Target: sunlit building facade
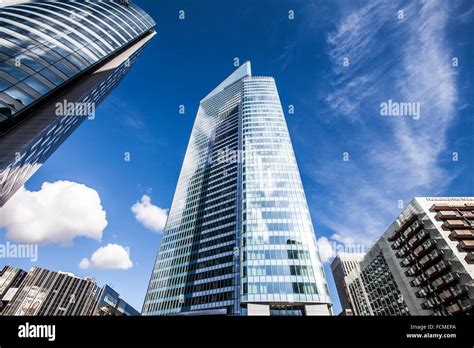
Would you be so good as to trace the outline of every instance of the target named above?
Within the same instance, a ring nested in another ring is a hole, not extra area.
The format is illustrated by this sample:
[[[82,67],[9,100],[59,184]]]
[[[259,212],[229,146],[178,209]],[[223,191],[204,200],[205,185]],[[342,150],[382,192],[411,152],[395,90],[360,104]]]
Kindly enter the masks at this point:
[[[37,267],[33,267],[26,275],[13,296],[6,306],[2,314],[5,316],[88,316],[93,315],[96,307],[101,290],[94,280],[90,278],[80,278],[71,273],[63,272],[55,272]]]
[[[352,311],[352,306],[345,278],[350,274],[352,270],[359,267],[359,263],[363,260],[364,254],[362,253],[339,253],[333,260],[331,263],[331,269],[334,279],[337,291],[341,305],[343,311],[350,310]]]
[[[331,315],[331,306],[326,279],[317,248],[315,235],[295,157],[275,82],[272,77],[252,77],[250,61],[240,67],[201,101],[152,275],[142,311],[144,315],[195,314],[252,315]]]
[[[399,316],[412,315],[474,315],[474,197],[415,197],[370,249],[358,264],[343,278],[335,277],[336,287],[347,287],[352,308],[355,315]]]

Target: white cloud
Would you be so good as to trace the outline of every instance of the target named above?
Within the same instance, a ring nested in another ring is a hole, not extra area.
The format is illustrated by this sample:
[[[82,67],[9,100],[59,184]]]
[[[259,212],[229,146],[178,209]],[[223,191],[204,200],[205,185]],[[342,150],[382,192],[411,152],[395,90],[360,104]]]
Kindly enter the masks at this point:
[[[339,233],[334,233],[330,238],[341,243],[345,245],[352,245],[355,243],[353,238],[349,236],[345,235],[337,234]]]
[[[337,150],[320,153],[312,171],[313,180],[328,190],[328,200],[324,207],[315,204],[318,221],[333,231],[332,239],[346,244],[361,243],[369,245],[386,230],[388,226],[414,196],[439,195],[446,189],[455,175],[454,171],[449,172],[441,161],[442,156],[449,154],[447,133],[452,125],[458,99],[458,87],[456,83],[456,71],[451,64],[452,52],[446,37],[450,8],[436,1],[415,3],[411,2],[402,7],[396,2],[372,2],[353,11],[342,18],[335,31],[328,36],[329,57],[333,63],[333,70],[328,79],[328,91],[325,98],[332,111],[334,127],[342,123],[354,134],[348,140],[341,143],[340,139],[328,140],[324,147]],[[421,118],[417,120],[402,117],[390,119],[379,117],[379,104],[389,99],[405,102],[419,102],[421,106]],[[338,155],[347,150],[351,154],[350,162],[343,162]],[[400,7],[404,9],[405,19],[400,21],[395,18]],[[346,56],[351,64],[345,68],[342,63]],[[311,145],[318,148],[324,148],[317,143]],[[334,219],[334,212],[338,212],[338,218]]]
[[[317,242],[319,253],[321,260],[323,263],[327,262],[335,256],[335,254],[331,241],[327,238],[323,236],[318,239]]]
[[[134,214],[136,219],[146,227],[146,228],[156,232],[162,232],[165,226],[167,218],[167,213],[168,211],[152,204],[150,196],[146,195],[143,195],[140,201],[134,204],[131,209]]]
[[[45,182],[39,191],[30,191],[22,187],[0,210],[0,227],[6,228],[6,237],[11,240],[27,243],[35,243],[39,244],[50,243],[58,243],[64,245],[71,244],[75,237],[85,237],[101,241],[103,231],[107,225],[106,213],[103,209],[99,195],[95,190],[82,184],[68,181],[58,181],[53,183]]]
[[[88,269],[90,266],[90,262],[87,258],[83,258],[79,264],[79,268],[82,269]]]
[[[86,269],[90,267],[101,269],[119,269],[126,270],[132,268],[133,263],[130,259],[129,254],[126,249],[122,246],[117,244],[113,244],[109,243],[105,247],[101,247],[94,252],[91,257],[90,261],[86,258],[82,259],[79,265],[80,269]]]

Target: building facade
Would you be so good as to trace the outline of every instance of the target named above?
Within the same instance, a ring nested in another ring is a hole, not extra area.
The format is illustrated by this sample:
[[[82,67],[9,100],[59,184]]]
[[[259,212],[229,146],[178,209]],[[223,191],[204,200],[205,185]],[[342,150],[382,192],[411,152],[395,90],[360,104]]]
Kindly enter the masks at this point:
[[[0,13],[0,68],[0,208],[9,199],[84,120],[95,118],[95,107],[115,88],[133,64],[149,40],[153,37],[155,24],[152,18],[132,2],[117,0],[91,1],[63,1],[41,0],[8,6],[8,2],[3,2]]]
[[[358,315],[395,316],[402,316],[409,315],[409,311],[405,299],[400,290],[399,285],[395,280],[398,274],[392,273],[385,255],[377,242],[369,251],[357,267],[353,269],[347,278],[349,294],[354,311]]]
[[[331,305],[325,275],[318,251],[313,227],[286,123],[274,79],[270,77],[252,77],[250,62],[246,62],[201,101],[186,153],[184,161],[145,299],[142,315],[165,315],[190,313],[240,315],[304,315],[329,314]]]
[[[88,316],[92,315],[101,316],[137,316],[141,314],[124,300],[119,295],[114,289],[107,285],[100,288],[92,278],[80,278],[71,273],[63,272],[56,272],[34,267],[28,272],[6,265],[0,272],[0,314],[14,316],[18,315],[37,316],[55,315],[62,316]]]
[[[26,272],[18,268],[13,267],[9,266],[5,266],[0,272],[0,315],[5,307],[15,294],[26,275]]]
[[[18,289],[3,311],[2,315],[9,316],[82,316],[93,315],[101,292],[95,281],[90,278],[81,279],[70,273],[51,271],[37,267],[33,267],[27,274],[19,286]]]
[[[101,294],[99,298],[95,313],[95,315],[104,316],[138,316],[141,314],[125,301],[121,299],[117,291],[116,291],[108,285],[105,285],[101,290]]]
[[[339,253],[333,260],[331,263],[331,269],[335,282],[336,287],[340,301],[343,313],[347,310],[352,310],[351,301],[350,302],[349,292],[347,288],[345,279],[344,278],[348,276],[353,269],[359,267],[359,262],[363,260],[364,254],[362,253]]]
[[[474,197],[415,197],[365,256],[357,268],[351,271],[344,281],[349,293],[355,315],[472,315],[474,311],[474,266],[473,262],[474,240]]]

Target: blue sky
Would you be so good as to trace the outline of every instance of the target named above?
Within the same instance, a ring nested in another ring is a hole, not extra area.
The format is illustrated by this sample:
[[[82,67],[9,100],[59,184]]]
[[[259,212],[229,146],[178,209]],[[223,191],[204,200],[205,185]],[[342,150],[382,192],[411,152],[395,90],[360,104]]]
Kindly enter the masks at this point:
[[[199,101],[234,70],[234,58],[251,61],[253,74],[274,76],[284,109],[293,104],[295,112],[286,116],[323,257],[330,260],[332,242],[341,245],[368,244],[381,234],[414,196],[472,196],[474,187],[473,122],[473,70],[474,44],[471,37],[474,18],[474,4],[470,1],[428,1],[424,3],[404,1],[301,1],[269,0],[229,2],[221,1],[165,1],[135,0],[157,21],[157,34],[124,80],[97,110],[96,119],[84,122],[26,184],[27,191],[39,191],[44,182],[68,181],[84,185],[96,191],[106,215],[107,226],[89,237],[72,235],[70,243],[54,238],[40,245],[38,262],[21,259],[1,259],[0,264],[12,264],[28,269],[33,265],[95,277],[100,284],[109,283],[128,301],[140,311],[161,235],[138,221],[130,208],[146,194],[154,205],[167,210],[170,205]],[[133,267],[126,269],[80,269],[79,262],[110,243],[128,247]],[[380,116],[380,104],[389,101],[420,103],[420,118]],[[336,313],[341,309],[327,262],[326,269]],[[8,226],[0,230],[0,243],[5,243]],[[185,10],[185,20],[178,19],[179,10]],[[185,115],[179,113],[179,105],[185,105]],[[130,162],[124,161],[125,152],[130,153]],[[294,20],[287,18],[290,10],[294,11]],[[148,227],[161,224],[155,219]],[[34,233],[34,224],[25,233]]]

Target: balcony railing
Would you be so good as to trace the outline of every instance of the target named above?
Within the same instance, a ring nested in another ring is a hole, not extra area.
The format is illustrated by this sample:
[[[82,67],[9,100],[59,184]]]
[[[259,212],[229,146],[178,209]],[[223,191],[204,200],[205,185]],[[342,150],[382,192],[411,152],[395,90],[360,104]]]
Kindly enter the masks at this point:
[[[468,253],[465,257],[465,261],[470,264],[474,263],[474,252],[472,252]]]
[[[451,266],[451,263],[448,261],[442,261],[437,264],[432,266],[426,270],[425,274],[428,279],[430,279],[436,276],[446,270]]]
[[[471,312],[473,309],[474,303],[474,299],[465,299],[467,300],[458,301],[452,304],[446,308],[449,313],[451,314],[455,314],[465,312]]]
[[[451,210],[449,211],[438,211],[438,212],[435,216],[435,218],[439,220],[454,219],[455,219],[461,216],[460,215],[457,211]]]
[[[472,222],[470,223],[464,220],[446,220],[443,224],[442,226],[448,229],[470,229],[474,228],[474,226]]]
[[[422,256],[431,250],[436,247],[436,243],[434,240],[430,239],[428,239],[428,240],[424,242],[413,251],[416,257],[420,257]]]
[[[459,275],[457,273],[453,272],[449,272],[434,280],[431,285],[437,290],[439,290],[455,282],[459,279]]]
[[[403,231],[411,224],[417,219],[416,215],[411,215],[409,218],[401,222],[401,223],[400,227],[395,230],[388,238],[389,241],[394,241],[400,234]]]
[[[474,240],[462,240],[458,245],[460,249],[464,250],[465,251],[469,251],[474,250]]]
[[[403,267],[407,267],[412,265],[416,260],[412,255],[409,255],[399,263]]]
[[[416,247],[418,245],[429,237],[429,234],[427,233],[423,230],[421,230],[418,234],[414,235],[408,242],[408,245],[412,248]]]
[[[449,238],[454,239],[463,239],[461,240],[468,239],[474,239],[474,231],[473,229],[457,230],[458,229],[454,230],[450,233]]]
[[[421,271],[420,267],[417,265],[413,265],[411,268],[404,272],[405,275],[409,277],[413,277],[419,274]]]
[[[428,267],[429,266],[434,262],[440,259],[444,254],[444,252],[443,251],[439,249],[435,249],[428,254],[423,257],[419,260],[420,265],[424,268]]]

